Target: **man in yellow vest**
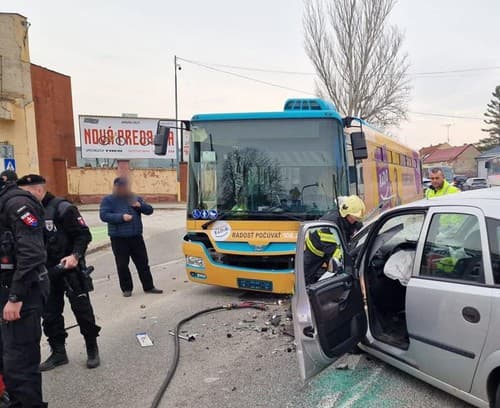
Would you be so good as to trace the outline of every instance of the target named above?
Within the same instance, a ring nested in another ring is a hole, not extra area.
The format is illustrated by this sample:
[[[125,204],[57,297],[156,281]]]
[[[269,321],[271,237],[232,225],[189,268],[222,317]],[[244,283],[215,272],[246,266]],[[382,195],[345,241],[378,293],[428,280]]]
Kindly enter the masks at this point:
[[[441,196],[461,192],[458,188],[452,185],[447,181],[445,179],[443,170],[440,168],[434,168],[430,170],[429,177],[431,181],[431,186],[427,189],[425,194],[425,198],[429,199]]]

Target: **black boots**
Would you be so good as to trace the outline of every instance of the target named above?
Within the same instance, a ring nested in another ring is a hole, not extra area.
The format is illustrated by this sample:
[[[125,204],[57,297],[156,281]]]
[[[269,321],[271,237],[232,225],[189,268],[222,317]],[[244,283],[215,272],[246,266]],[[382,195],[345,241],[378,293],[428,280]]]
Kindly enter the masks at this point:
[[[55,345],[51,346],[52,350],[51,354],[40,366],[40,371],[46,371],[51,370],[57,367],[69,363],[65,348],[65,344],[61,345]]]
[[[53,345],[51,355],[40,366],[40,371],[48,371],[65,364],[69,362],[64,345]],[[85,339],[87,354],[87,367],[90,369],[98,367],[100,364],[100,360],[98,348],[97,344],[97,339]]]
[[[86,344],[87,354],[88,357],[87,362],[87,367],[90,369],[98,367],[100,364],[100,360],[98,348],[97,344],[97,340],[95,338],[93,339],[87,339],[85,340]]]

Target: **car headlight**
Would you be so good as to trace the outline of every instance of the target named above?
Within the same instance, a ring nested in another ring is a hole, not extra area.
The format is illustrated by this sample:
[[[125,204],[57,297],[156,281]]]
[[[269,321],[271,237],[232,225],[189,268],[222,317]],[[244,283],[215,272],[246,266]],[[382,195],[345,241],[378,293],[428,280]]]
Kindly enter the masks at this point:
[[[194,256],[186,256],[186,265],[189,266],[200,268],[204,268],[205,267],[203,258]]]

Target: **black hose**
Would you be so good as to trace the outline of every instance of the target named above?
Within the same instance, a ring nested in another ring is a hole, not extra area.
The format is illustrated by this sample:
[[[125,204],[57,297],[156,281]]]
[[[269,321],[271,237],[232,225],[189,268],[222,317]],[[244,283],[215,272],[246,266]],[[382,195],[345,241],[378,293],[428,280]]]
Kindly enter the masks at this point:
[[[173,331],[174,347],[174,356],[166,376],[155,396],[150,408],[158,408],[163,396],[175,374],[179,362],[180,352],[180,346],[179,335],[181,327],[186,323],[195,318],[205,314],[217,311],[226,310],[252,308],[261,310],[265,310],[265,304],[254,302],[245,302],[237,304],[231,304],[205,309],[197,312],[185,318],[178,322]]]

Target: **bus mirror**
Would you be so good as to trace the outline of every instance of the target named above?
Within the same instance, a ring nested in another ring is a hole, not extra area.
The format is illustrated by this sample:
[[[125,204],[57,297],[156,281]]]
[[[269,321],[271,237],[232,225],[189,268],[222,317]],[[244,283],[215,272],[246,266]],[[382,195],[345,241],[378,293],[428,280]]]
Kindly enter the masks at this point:
[[[491,163],[492,162],[488,161],[486,162],[485,163],[485,168],[488,169],[491,167]]]
[[[197,141],[193,142],[193,144],[194,149],[193,154],[194,155],[193,159],[195,163],[199,163],[201,160],[201,143],[202,142]]]
[[[367,159],[368,155],[366,139],[364,132],[355,132],[351,133],[351,141],[354,159],[357,160]]]
[[[155,155],[162,155],[162,156],[166,155],[167,149],[167,138],[170,133],[170,128],[164,126],[158,125],[157,132],[154,138],[154,151]]]

